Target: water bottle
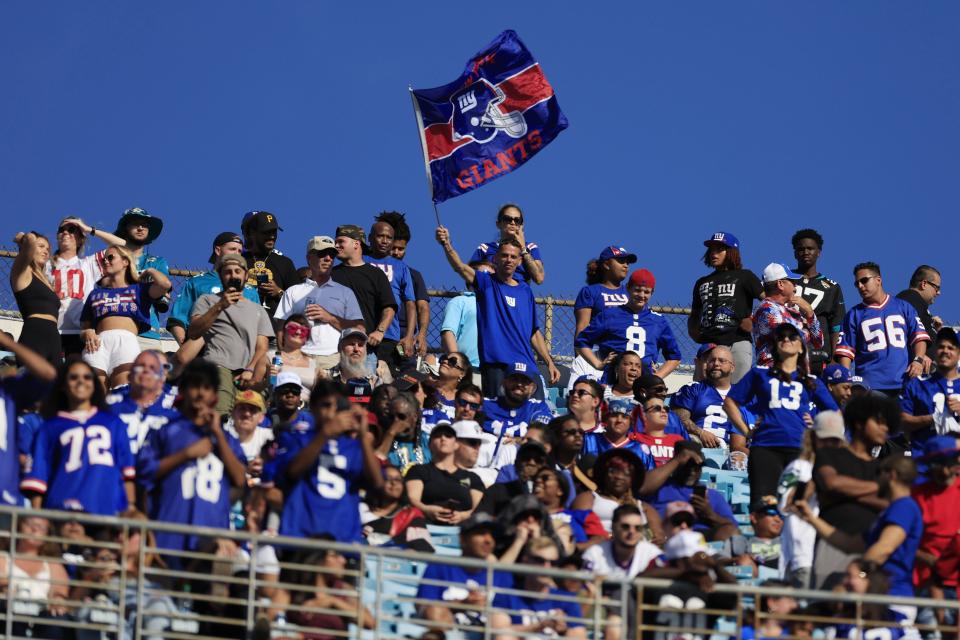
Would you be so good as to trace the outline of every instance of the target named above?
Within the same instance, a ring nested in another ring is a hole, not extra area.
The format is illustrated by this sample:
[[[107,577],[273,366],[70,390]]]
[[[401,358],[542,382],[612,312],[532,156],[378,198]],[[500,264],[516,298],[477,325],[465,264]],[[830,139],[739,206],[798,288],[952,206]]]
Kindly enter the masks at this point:
[[[272,360],[272,366],[278,370],[282,368],[282,364],[283,364],[281,356],[278,351],[275,355]],[[275,387],[277,382],[277,374],[271,373],[270,378],[270,383],[271,387]]]

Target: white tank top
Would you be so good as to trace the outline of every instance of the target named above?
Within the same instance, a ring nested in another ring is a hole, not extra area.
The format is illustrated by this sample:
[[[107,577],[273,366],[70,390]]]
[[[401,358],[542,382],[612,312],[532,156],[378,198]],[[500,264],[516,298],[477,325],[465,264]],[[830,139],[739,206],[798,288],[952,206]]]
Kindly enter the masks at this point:
[[[49,564],[44,560],[41,570],[36,574],[32,576],[15,564],[13,566],[11,584],[12,590],[16,598],[22,600],[46,600],[50,589],[50,571]],[[10,561],[8,556],[7,561]]]

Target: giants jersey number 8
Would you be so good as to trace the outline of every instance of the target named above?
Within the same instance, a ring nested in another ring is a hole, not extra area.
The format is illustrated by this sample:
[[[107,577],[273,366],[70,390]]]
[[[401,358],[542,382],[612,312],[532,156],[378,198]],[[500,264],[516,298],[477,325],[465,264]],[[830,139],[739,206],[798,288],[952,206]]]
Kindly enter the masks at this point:
[[[868,352],[884,350],[888,347],[901,348],[906,347],[906,323],[903,317],[899,315],[890,315],[885,318],[875,317],[864,320],[861,324],[861,328],[865,341],[865,345]]]
[[[644,328],[639,326],[629,326],[626,330],[626,343],[625,350],[634,352],[642,359],[645,355],[646,332]]]
[[[195,495],[202,500],[215,504],[219,502],[222,483],[224,464],[216,455],[211,453],[201,458],[197,459],[195,465],[184,470],[181,476],[181,487],[182,497],[186,500],[192,499]]]

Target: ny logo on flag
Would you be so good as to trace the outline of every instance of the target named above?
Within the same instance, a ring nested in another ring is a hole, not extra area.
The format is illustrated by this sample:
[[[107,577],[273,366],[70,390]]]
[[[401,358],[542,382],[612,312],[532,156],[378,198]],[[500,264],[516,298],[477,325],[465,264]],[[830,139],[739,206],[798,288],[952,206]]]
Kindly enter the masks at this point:
[[[518,111],[504,112],[500,106],[505,100],[505,95],[502,90],[481,79],[455,95],[450,99],[454,109],[452,133],[454,141],[469,139],[481,143],[489,141],[501,130],[514,139],[522,138],[527,132],[527,125],[522,114]],[[472,113],[466,113],[477,109]]]

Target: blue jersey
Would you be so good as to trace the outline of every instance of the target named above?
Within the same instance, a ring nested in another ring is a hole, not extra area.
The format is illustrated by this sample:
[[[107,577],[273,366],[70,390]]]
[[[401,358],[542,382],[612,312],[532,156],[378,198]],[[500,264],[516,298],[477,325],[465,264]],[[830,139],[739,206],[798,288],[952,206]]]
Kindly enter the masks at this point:
[[[44,422],[43,416],[35,412],[28,412],[17,417],[17,431],[16,435],[19,454],[28,457],[32,456],[33,448],[37,435]]]
[[[607,308],[621,306],[627,304],[628,300],[628,295],[624,286],[621,286],[615,289],[610,289],[599,283],[589,285],[582,287],[575,301],[574,309],[577,310],[587,308],[591,309],[591,318],[597,315]]]
[[[89,322],[91,328],[95,328],[100,320],[106,317],[127,317],[134,321],[141,332],[148,331],[150,327],[152,302],[149,296],[149,285],[134,283],[124,287],[114,288],[107,288],[97,287],[89,294],[81,312],[81,321]]]
[[[48,392],[50,386],[25,373],[0,379],[0,504],[19,506],[23,506],[24,502],[19,489],[21,478],[21,467],[19,457],[19,445],[17,416],[19,412],[32,405]]]
[[[884,529],[891,525],[900,527],[906,534],[905,540],[893,551],[881,567],[889,578],[888,594],[897,596],[914,597],[913,578],[914,561],[923,532],[923,517],[920,507],[912,497],[906,496],[893,501],[888,507],[881,512],[865,535],[867,549],[878,541]]]
[[[46,421],[39,431],[34,443],[31,466],[21,483],[21,489],[45,495],[43,503],[46,508],[81,511],[101,515],[115,515],[126,510],[128,505],[123,481],[134,479],[135,470],[124,423],[110,412],[95,410],[92,414],[85,416],[63,413]]]
[[[381,269],[385,274],[392,288],[393,294],[398,306],[398,311],[384,335],[385,339],[399,341],[401,337],[399,318],[399,309],[403,308],[406,301],[415,302],[416,298],[413,282],[413,278],[407,265],[401,261],[388,255],[382,258],[374,258],[370,256],[365,256],[366,262]]]
[[[137,269],[141,274],[145,269],[152,268],[162,273],[169,278],[169,267],[165,258],[159,256],[151,255],[144,251],[139,257],[137,261]],[[149,338],[159,339],[163,336],[157,331],[161,326],[157,309],[151,305],[149,311],[148,329],[140,331],[142,336]],[[163,297],[169,303],[169,293]],[[148,290],[149,286],[145,283],[144,289]]]
[[[656,467],[655,460],[648,451],[645,451],[641,442],[628,438],[622,445],[615,445],[609,441],[604,433],[593,432],[584,434],[583,440],[583,444],[580,455],[582,456],[591,455],[598,456],[607,451],[613,449],[627,450],[635,454],[641,461],[647,469],[652,469]]]
[[[467,262],[485,261],[493,264],[495,256],[499,248],[499,242],[494,242],[480,244]],[[528,282],[528,273],[522,259],[514,274],[514,278],[519,281],[524,282]],[[541,253],[537,244],[528,241],[526,246],[533,259],[537,261],[542,261]]]
[[[486,419],[482,425],[485,432],[498,436],[503,435],[514,437],[522,437],[525,433],[529,424],[537,422],[546,424],[555,417],[545,402],[534,399],[529,399],[517,408],[511,408],[505,405],[502,398],[487,398],[483,400],[482,412]]]
[[[461,601],[467,597],[469,591],[484,591],[490,593],[487,583],[488,571],[484,568],[471,569],[454,565],[440,564],[430,564],[426,568],[417,590],[417,599],[445,602]],[[506,595],[500,590],[513,588],[513,578],[508,572],[493,570],[490,587],[496,588],[498,592],[494,597],[492,605],[496,607],[506,607]],[[476,621],[479,614],[471,611],[468,615],[473,616],[472,621]]]
[[[179,326],[185,329],[189,327],[192,309],[194,304],[202,295],[211,294],[219,294],[222,290],[223,286],[220,276],[211,270],[188,279],[178,293],[177,297],[171,308],[167,322],[167,326]],[[243,290],[243,296],[258,305],[262,302],[256,289],[245,282]]]
[[[753,367],[740,381],[733,385],[727,396],[743,406],[753,402],[760,425],[754,433],[750,446],[775,447],[801,447],[803,435],[807,427],[803,418],[804,414],[815,415],[818,410],[838,410],[837,405],[822,381],[815,379],[816,386],[812,393],[798,380],[796,371],[792,375],[790,384],[770,375],[772,370],[766,367]]]
[[[662,315],[652,312],[647,308],[634,313],[625,305],[606,309],[598,315],[594,316],[590,323],[575,339],[575,347],[597,348],[599,357],[604,360],[609,353],[636,352],[642,360],[645,371],[651,371],[657,353],[662,352],[665,360],[678,360],[682,357],[679,348],[669,323]]]
[[[856,372],[873,390],[900,390],[904,383],[904,376],[912,358],[911,347],[916,343],[930,339],[914,308],[909,302],[887,295],[882,303],[875,305],[858,304],[845,314],[840,340],[835,350],[835,356],[853,359]]]
[[[557,618],[558,614],[562,613],[568,628],[583,627],[583,614],[580,604],[571,600],[546,598],[539,594],[533,595],[505,594],[501,606],[509,610],[512,624],[521,625],[535,624],[549,618]],[[573,598],[576,594],[555,588],[550,588],[549,596],[558,596],[566,598]]]
[[[156,477],[157,466],[162,459],[180,451],[201,439],[214,437],[184,417],[169,422],[161,429],[150,431],[137,457],[138,482],[148,491],[148,511],[149,519],[198,526],[225,528],[229,527],[230,503],[230,482],[215,441],[211,452],[202,457],[190,460],[175,468],[161,478]],[[158,547],[170,549],[193,549],[198,541],[198,537],[172,532],[156,532]],[[245,458],[240,443],[233,435],[225,433],[231,453],[241,464]]]
[[[536,376],[538,371],[530,340],[534,333],[539,327],[533,293],[529,286],[523,282],[511,286],[500,281],[491,274],[478,271],[475,276],[475,288],[477,307],[478,347],[481,364],[504,364],[509,367],[518,364],[525,365],[531,376]]]
[[[700,428],[717,437],[729,444],[730,435],[739,433],[735,427],[730,423],[723,407],[724,398],[717,389],[702,381],[685,385],[675,394],[670,403],[671,408],[677,408],[684,409],[690,412],[692,421]],[[744,406],[740,407],[745,422],[750,426],[755,422],[752,413]]]
[[[656,493],[646,496],[642,499],[656,509],[661,517],[665,518],[666,507],[670,502],[679,501],[689,503],[693,493],[693,487],[676,485],[668,481]],[[712,509],[721,517],[736,522],[731,506],[723,495],[711,488],[707,488],[706,497]],[[706,523],[698,520],[694,525],[694,530],[706,533],[710,528]]]
[[[150,407],[142,408],[130,396],[130,389],[128,385],[112,391],[106,398],[109,411],[121,419],[126,425],[130,448],[133,454],[137,455],[149,432],[160,428],[172,420],[179,418],[180,414],[173,406],[176,395],[171,388],[167,387]]]
[[[299,451],[309,440],[315,427],[315,419],[307,410],[300,410],[293,419],[281,426],[281,421],[274,411],[267,414],[265,420],[272,424],[276,435],[273,446],[268,448],[270,455],[264,455],[264,464],[261,479],[262,483],[270,485],[275,483],[282,485],[285,480],[283,474],[286,465],[290,461],[289,453]]]
[[[902,412],[914,416],[924,416],[945,411],[946,403],[946,398],[953,394],[960,394],[960,378],[953,380],[948,380],[935,371],[932,375],[908,379],[900,396],[900,407]],[[915,458],[923,455],[924,444],[931,438],[938,435],[935,425],[928,425],[912,432],[910,437],[912,450],[912,454]]]
[[[360,442],[347,435],[326,441],[320,454],[313,462],[302,477],[291,481],[285,496],[280,531],[283,535],[298,537],[311,537],[325,533],[342,542],[361,542],[360,501],[359,492],[363,470],[363,455]],[[287,448],[286,454],[291,462],[300,449]],[[304,445],[316,435],[316,431],[298,439]]]

